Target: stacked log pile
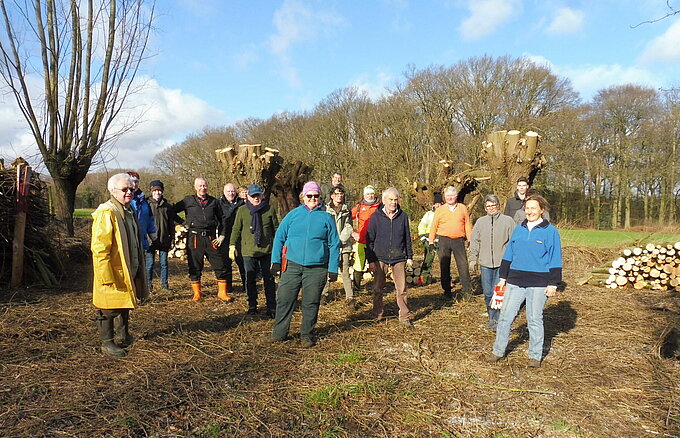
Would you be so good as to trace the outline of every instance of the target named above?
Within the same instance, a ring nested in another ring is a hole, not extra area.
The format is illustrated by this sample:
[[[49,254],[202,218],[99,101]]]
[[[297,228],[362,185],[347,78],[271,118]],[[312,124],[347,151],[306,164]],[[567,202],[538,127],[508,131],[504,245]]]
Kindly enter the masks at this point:
[[[168,253],[168,258],[173,258],[182,260],[186,260],[187,256],[186,251],[186,244],[188,229],[185,225],[175,225],[175,233],[172,246]]]
[[[578,283],[602,286],[613,289],[631,287],[636,289],[669,290],[680,292],[680,241],[674,244],[664,245],[647,244],[644,248],[638,247],[623,250],[620,257],[615,260],[609,265],[594,269],[588,277]]]
[[[28,204],[24,239],[23,268],[23,284],[28,285],[41,284],[45,286],[57,286],[63,274],[62,258],[58,256],[53,243],[53,237],[48,227],[51,218],[49,207],[46,184],[40,180],[38,174],[33,173],[28,185]],[[12,259],[17,203],[17,171],[15,167],[7,169],[0,168],[0,285],[6,285],[10,284],[12,269]],[[18,164],[24,160],[19,159],[11,165]]]

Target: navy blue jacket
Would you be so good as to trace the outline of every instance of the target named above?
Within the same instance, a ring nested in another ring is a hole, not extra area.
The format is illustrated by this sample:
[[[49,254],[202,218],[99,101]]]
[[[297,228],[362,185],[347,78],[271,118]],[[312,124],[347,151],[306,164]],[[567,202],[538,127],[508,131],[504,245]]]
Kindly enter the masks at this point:
[[[533,287],[556,286],[561,281],[562,273],[561,240],[556,228],[545,219],[529,232],[526,220],[516,227],[511,236],[501,263],[500,272],[500,278],[506,279],[508,283],[522,287]]]
[[[374,262],[379,261],[391,265],[402,262],[413,258],[413,254],[409,222],[407,214],[399,208],[393,219],[388,218],[384,211],[384,205],[380,204],[369,220],[366,242],[366,257],[368,262]]]

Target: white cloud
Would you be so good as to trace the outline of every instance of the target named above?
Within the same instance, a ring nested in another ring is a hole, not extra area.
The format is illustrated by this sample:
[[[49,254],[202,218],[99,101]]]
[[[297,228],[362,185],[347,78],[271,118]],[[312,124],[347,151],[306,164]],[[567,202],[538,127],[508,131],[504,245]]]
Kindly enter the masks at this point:
[[[583,26],[585,17],[583,12],[566,7],[558,8],[552,21],[546,29],[547,33],[555,35],[570,34],[580,31]]]
[[[386,96],[389,92],[388,88],[394,81],[396,79],[386,72],[379,72],[373,77],[368,74],[363,74],[356,78],[350,85],[361,91],[366,92],[369,98],[374,101]]]
[[[526,57],[537,64],[549,67],[554,74],[570,79],[574,89],[579,92],[583,100],[589,100],[601,89],[617,85],[634,84],[656,88],[663,86],[664,80],[652,71],[636,66],[624,66],[617,64],[588,65],[590,64],[563,66],[556,65],[546,58],[538,55],[526,55]]]
[[[282,68],[281,72],[291,86],[296,87],[300,86],[296,68],[294,66],[289,52],[294,44],[315,39],[321,34],[328,35],[336,28],[344,24],[343,18],[329,11],[314,11],[298,0],[285,0],[283,6],[274,13],[273,22],[276,32],[269,39],[269,48],[279,59]]]
[[[469,40],[479,39],[493,33],[496,29],[514,16],[519,15],[521,8],[521,3],[517,0],[468,0],[468,8],[471,15],[463,21],[459,27],[459,31],[464,39]]]
[[[124,124],[133,121],[139,121],[133,130],[121,136],[111,148],[105,159],[110,160],[109,167],[124,167],[139,168],[149,166],[151,159],[165,148],[181,140],[188,134],[210,125],[218,125],[227,123],[225,115],[202,100],[179,89],[167,89],[160,86],[154,79],[140,78],[139,83],[143,85],[139,92],[130,96],[126,103],[126,108],[114,122],[113,131],[119,130]],[[13,160],[16,155],[32,156],[37,153],[37,147],[15,103],[8,99],[0,100],[0,156]]]
[[[639,60],[644,63],[665,62],[676,62],[680,61],[680,19],[676,19],[665,32],[648,43]]]

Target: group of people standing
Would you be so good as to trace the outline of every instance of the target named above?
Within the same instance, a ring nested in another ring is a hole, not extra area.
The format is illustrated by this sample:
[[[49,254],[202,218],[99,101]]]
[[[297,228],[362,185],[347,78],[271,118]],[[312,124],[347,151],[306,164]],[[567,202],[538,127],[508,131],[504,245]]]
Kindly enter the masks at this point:
[[[354,290],[360,287],[363,272],[368,268],[373,274],[373,316],[377,321],[384,317],[383,294],[387,276],[391,270],[395,286],[400,326],[413,329],[406,291],[406,270],[413,265],[413,250],[408,215],[400,207],[398,189],[385,189],[378,200],[374,186],[364,187],[362,200],[350,209],[341,175],[335,172],[330,184],[305,183],[300,196],[301,204],[286,215],[280,223],[274,206],[269,203],[262,187],[255,183],[242,192],[233,184],[225,184],[223,195],[216,199],[208,194],[208,182],[203,178],[195,178],[195,192],[173,205],[163,198],[164,184],[157,180],[150,184],[151,196],[145,197],[139,189],[139,175],[131,172],[111,176],[107,186],[112,197],[93,213],[92,247],[94,271],[93,303],[97,308],[102,351],[116,357],[125,356],[125,348],[134,341],[128,330],[129,311],[148,295],[157,251],[161,266],[161,286],[167,290],[167,254],[174,236],[174,222],[184,223],[188,229],[186,246],[193,300],[202,300],[202,273],[206,257],[217,277],[218,297],[226,302],[234,301],[232,267],[236,262],[247,294],[249,314],[258,314],[257,274],[262,275],[267,316],[275,320],[269,342],[284,341],[287,337],[298,296],[302,291],[300,340],[303,346],[310,347],[316,342],[313,334],[321,302],[328,297],[328,283],[341,275],[348,311],[356,308]],[[500,213],[500,201],[494,194],[484,197],[485,215],[472,226],[467,207],[458,201],[458,191],[448,186],[442,194],[435,194],[433,205],[420,222],[418,232],[425,251],[421,275],[425,285],[431,281],[430,269],[436,252],[439,258],[443,293],[446,298],[453,298],[450,264],[454,256],[464,297],[472,293],[471,272],[479,265],[489,319],[487,327],[497,332],[497,339],[488,361],[496,362],[504,355],[512,322],[526,299],[530,339],[530,366],[540,366],[543,338],[542,309],[548,296],[555,296],[557,283],[561,280],[561,251],[558,231],[544,218],[548,204],[537,194],[528,192],[528,180],[519,181],[514,199],[520,199],[526,217],[518,226],[512,217]],[[493,290],[497,286],[508,286],[501,312],[490,308]],[[353,280],[348,271],[354,253]],[[507,208],[514,208],[516,202],[508,200]],[[469,241],[470,261],[466,249]]]

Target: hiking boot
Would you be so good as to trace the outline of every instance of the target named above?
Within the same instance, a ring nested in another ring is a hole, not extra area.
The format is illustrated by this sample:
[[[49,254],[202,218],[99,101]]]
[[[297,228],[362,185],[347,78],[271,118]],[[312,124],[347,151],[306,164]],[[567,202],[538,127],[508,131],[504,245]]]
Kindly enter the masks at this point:
[[[493,364],[493,363],[497,363],[503,358],[502,356],[498,356],[492,353],[490,353],[485,357],[485,362]]]
[[[404,328],[404,329],[411,330],[415,328],[413,324],[412,324],[410,320],[400,320],[399,322],[400,326]]]
[[[301,338],[301,347],[304,348],[310,348],[314,346],[315,344],[315,343],[312,339],[308,338]]]
[[[271,309],[267,308],[266,313],[265,313],[267,318],[271,319],[275,319],[276,311],[275,309]]]
[[[282,339],[276,338],[271,335],[267,335],[263,340],[263,343],[267,345],[271,345],[283,342],[287,341],[285,340],[287,339]]]
[[[541,361],[536,359],[530,359],[528,363],[528,367],[531,368],[540,368],[541,364]]]
[[[451,291],[449,290],[445,290],[443,293],[444,298],[447,300],[451,300],[453,297],[453,295]]]
[[[322,295],[320,302],[320,306],[321,305],[323,306],[328,304],[330,300],[329,299],[327,295]]]
[[[257,315],[258,313],[257,307],[249,307],[248,312],[247,310],[247,315]]]
[[[351,312],[356,310],[357,308],[357,304],[355,299],[354,298],[350,298],[345,300],[345,306],[348,312]]]

